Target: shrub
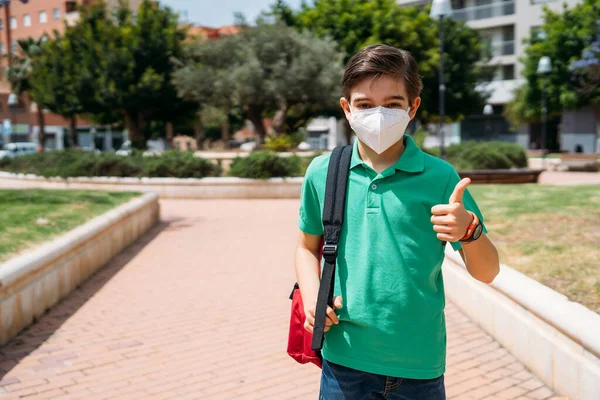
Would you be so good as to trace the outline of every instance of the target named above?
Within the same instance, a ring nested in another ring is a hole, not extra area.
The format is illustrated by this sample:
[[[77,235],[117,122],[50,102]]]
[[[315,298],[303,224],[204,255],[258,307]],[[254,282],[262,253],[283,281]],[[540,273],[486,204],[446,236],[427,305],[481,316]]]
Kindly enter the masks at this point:
[[[475,146],[468,149],[461,154],[461,159],[456,161],[456,168],[462,170],[472,169],[475,170],[498,169],[510,169],[512,165],[511,161],[501,152],[493,147],[485,146]]]
[[[490,142],[489,145],[495,147],[509,159],[515,168],[528,168],[528,159],[526,151],[523,147],[517,144],[504,142]]]
[[[446,149],[447,160],[458,170],[491,169],[500,169],[525,168],[528,164],[526,152],[521,146],[514,144],[502,142],[482,142],[466,141],[459,144],[450,145]],[[424,149],[425,152],[438,157],[440,153],[437,147],[432,149]]]
[[[303,141],[303,136],[298,133],[293,134],[285,134],[274,136],[268,136],[265,140],[265,148],[272,151],[279,152],[283,152],[291,150],[296,149],[299,144]]]
[[[144,167],[138,157],[130,157],[116,156],[118,155],[107,153],[109,154],[98,155],[96,156],[92,171],[90,175],[95,176],[129,177],[141,176],[145,176],[143,171]]]
[[[448,159],[457,159],[463,155],[470,150],[478,148],[483,144],[472,141],[465,141],[458,144],[452,144],[446,148],[446,152]]]
[[[286,177],[297,176],[301,170],[301,165],[300,158],[296,156],[286,157],[280,157],[278,154],[271,151],[256,151],[246,157],[237,157],[232,163],[229,173],[230,176],[255,179],[266,179],[274,177]]]
[[[217,176],[221,175],[221,167],[212,163],[209,161],[195,156],[190,152],[179,152],[175,150],[171,150],[164,153],[160,156],[146,157],[144,159],[146,167],[144,176],[153,177],[195,178],[201,178],[209,176]]]
[[[0,160],[0,169],[16,173],[30,173],[47,177],[59,176],[64,178],[69,177],[84,177],[97,176],[120,177],[165,177],[188,178],[200,178],[208,176],[220,176],[221,168],[207,160],[195,157],[192,153],[172,151],[168,151],[159,156],[151,157],[142,157],[139,152],[129,156],[118,156],[112,153],[95,154],[76,150],[66,150],[48,152]]]

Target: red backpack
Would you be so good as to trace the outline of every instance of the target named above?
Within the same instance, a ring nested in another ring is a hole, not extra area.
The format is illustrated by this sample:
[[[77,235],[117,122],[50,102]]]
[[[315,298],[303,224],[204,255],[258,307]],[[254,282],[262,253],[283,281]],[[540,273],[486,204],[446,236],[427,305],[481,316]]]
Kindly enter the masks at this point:
[[[320,259],[324,258],[324,263],[316,306],[314,335],[305,330],[304,325],[306,318],[302,299],[298,284],[296,283],[290,297],[292,304],[287,353],[300,364],[313,363],[320,367],[322,366],[321,350],[323,345],[327,306],[332,306],[335,278],[337,247],[343,222],[348,178],[352,153],[352,145],[336,147],[332,153],[328,168],[323,216],[324,235],[321,245]]]

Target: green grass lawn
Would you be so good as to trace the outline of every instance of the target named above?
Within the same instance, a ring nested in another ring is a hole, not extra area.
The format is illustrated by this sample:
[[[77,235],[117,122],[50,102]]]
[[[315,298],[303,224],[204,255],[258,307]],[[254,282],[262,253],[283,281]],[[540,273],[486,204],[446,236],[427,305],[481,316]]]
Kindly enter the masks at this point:
[[[496,245],[500,253],[501,262],[514,268],[595,311],[600,313],[600,187],[591,185],[566,187],[534,185],[475,185],[470,188],[484,214],[490,237]]]
[[[52,190],[0,190],[0,263],[23,251],[50,240],[63,233],[139,195],[138,193],[120,193],[88,191]]]

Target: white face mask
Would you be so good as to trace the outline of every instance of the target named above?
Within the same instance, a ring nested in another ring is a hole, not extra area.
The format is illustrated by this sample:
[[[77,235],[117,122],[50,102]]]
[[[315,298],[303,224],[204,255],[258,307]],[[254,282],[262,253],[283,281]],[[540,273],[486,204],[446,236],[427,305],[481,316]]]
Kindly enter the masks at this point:
[[[406,110],[400,109],[392,109],[379,106],[379,107],[362,110],[353,109],[351,114],[350,125],[357,135],[359,139],[377,153],[380,154],[388,149],[402,138],[410,119],[409,113],[410,107]]]

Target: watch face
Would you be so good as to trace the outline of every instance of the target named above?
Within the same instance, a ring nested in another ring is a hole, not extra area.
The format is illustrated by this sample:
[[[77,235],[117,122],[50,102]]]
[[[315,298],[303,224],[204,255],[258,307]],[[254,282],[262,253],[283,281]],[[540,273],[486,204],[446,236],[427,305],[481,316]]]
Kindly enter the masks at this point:
[[[475,229],[475,230],[472,237],[476,240],[477,239],[481,236],[483,229],[483,227],[480,223]]]

